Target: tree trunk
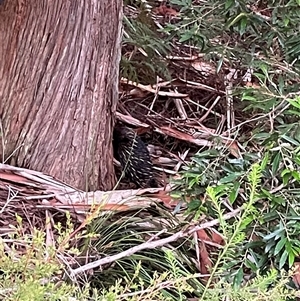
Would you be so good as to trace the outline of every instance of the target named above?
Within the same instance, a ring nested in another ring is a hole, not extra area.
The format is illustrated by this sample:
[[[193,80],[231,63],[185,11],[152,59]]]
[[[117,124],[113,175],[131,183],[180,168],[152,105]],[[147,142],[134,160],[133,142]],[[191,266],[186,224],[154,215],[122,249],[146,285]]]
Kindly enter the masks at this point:
[[[121,42],[121,34],[122,0],[6,0],[0,6],[0,129],[2,162],[29,168],[47,173],[80,189],[110,189],[115,183],[112,155],[112,131],[118,95],[118,76]]]

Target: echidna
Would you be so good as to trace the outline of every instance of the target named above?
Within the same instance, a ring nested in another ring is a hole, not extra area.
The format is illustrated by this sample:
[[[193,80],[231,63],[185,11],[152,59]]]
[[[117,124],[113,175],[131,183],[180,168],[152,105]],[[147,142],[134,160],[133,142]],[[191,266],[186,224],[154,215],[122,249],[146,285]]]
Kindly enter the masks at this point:
[[[120,161],[123,170],[126,178],[127,178],[134,183],[139,187],[143,188],[150,187],[156,187],[157,185],[153,173],[153,167],[148,150],[145,144],[133,129],[121,125],[117,125],[114,130],[113,141],[114,151],[116,159]]]

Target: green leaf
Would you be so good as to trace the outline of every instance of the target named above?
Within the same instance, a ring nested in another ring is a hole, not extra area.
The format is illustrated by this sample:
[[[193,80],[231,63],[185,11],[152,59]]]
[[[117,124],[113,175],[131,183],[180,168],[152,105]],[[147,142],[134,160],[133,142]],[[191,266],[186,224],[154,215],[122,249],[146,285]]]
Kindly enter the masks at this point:
[[[244,274],[242,267],[240,267],[237,272],[235,276],[234,277],[233,282],[233,286],[235,290],[239,289],[243,280]]]
[[[285,236],[284,238],[280,239],[278,243],[277,243],[275,248],[274,255],[276,255],[282,250],[286,243],[287,239]]]
[[[265,247],[265,252],[267,253],[274,247],[275,243],[275,241],[268,241],[268,242]]]
[[[256,99],[256,97],[248,95],[243,94],[242,99],[242,101],[247,100],[251,101],[255,101]]]
[[[188,204],[188,208],[193,211],[197,209],[199,209],[199,208],[201,205],[201,201],[197,200],[193,199],[195,200],[190,201]]]
[[[285,264],[289,254],[288,254],[286,250],[282,253],[282,254],[280,258],[279,265],[279,269],[282,269]]]
[[[264,241],[267,241],[273,238],[282,233],[283,233],[284,229],[280,228],[276,230],[269,234],[264,237]]]
[[[274,177],[277,174],[279,167],[280,162],[282,161],[282,157],[280,152],[277,152],[277,153],[274,159],[273,158],[272,169],[272,173]]]
[[[240,31],[239,29],[239,34],[242,35],[245,33],[247,27],[248,21],[247,17],[243,17],[243,19],[242,17],[239,25]]]
[[[255,216],[254,215],[250,215],[244,218],[243,219],[240,227],[241,231],[245,230],[248,225],[254,220],[255,220]]]
[[[296,140],[288,136],[284,135],[282,135],[282,139],[287,141],[292,144],[296,146],[299,146],[299,142]]]
[[[294,253],[289,253],[288,260],[289,264],[289,268],[291,268],[293,265],[295,260],[295,256]]]
[[[214,187],[213,187],[215,195],[217,195],[221,194],[221,195],[227,192],[228,186],[226,185],[219,185]]]
[[[269,69],[267,65],[263,63],[261,63],[260,66],[260,68],[265,76],[268,78],[269,74],[268,76],[269,73]]]
[[[299,181],[300,179],[300,173],[298,171],[294,170],[293,172],[292,170],[292,175],[295,180]]]
[[[229,28],[236,25],[240,20],[248,16],[247,15],[247,14],[243,12],[244,13],[241,13],[238,15],[234,17],[229,20],[228,24],[226,24],[226,27]]]
[[[233,204],[237,197],[238,196],[241,184],[240,182],[235,182],[232,189],[231,190],[230,194],[229,195],[229,200],[230,204]]]
[[[251,261],[247,259],[246,258],[245,265],[248,269],[249,268],[254,272],[256,272],[258,269],[256,265]]]
[[[185,42],[191,39],[193,35],[193,32],[187,32],[185,33],[181,36],[181,37],[179,41],[181,43]]]
[[[233,173],[221,179],[220,179],[219,183],[224,184],[228,183],[232,183],[236,181],[239,178],[241,178],[239,177],[245,173],[236,172],[238,173]]]
[[[234,0],[227,0],[225,3],[225,10],[227,10],[233,6],[234,6],[235,2]]]
[[[261,164],[261,169],[264,170],[265,170],[266,167],[269,161],[269,152],[266,152],[266,153],[263,158]]]
[[[300,109],[300,103],[298,99],[296,100],[289,100],[291,99],[287,100],[291,105],[299,109]]]
[[[289,181],[291,178],[291,174],[290,170],[286,169],[285,169],[281,172],[281,176],[283,180],[283,184],[286,185]]]

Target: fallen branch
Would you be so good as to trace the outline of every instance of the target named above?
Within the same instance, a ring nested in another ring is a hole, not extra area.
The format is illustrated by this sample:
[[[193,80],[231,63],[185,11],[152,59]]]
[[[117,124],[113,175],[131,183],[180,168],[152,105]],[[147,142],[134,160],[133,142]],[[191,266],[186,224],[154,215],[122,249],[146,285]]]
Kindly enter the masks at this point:
[[[75,276],[79,274],[94,268],[99,267],[106,264],[114,262],[120,259],[134,254],[140,251],[147,249],[152,249],[163,246],[172,242],[176,241],[181,238],[191,235],[197,231],[211,227],[219,224],[218,218],[213,220],[191,228],[191,229],[182,230],[166,238],[154,241],[152,236],[151,240],[141,244],[141,245],[130,248],[129,249],[118,254],[112,256],[108,256],[99,260],[94,261],[80,267],[76,269],[72,269],[70,272],[71,279],[75,280]],[[240,213],[241,209],[240,208],[224,215],[224,220],[230,219]]]

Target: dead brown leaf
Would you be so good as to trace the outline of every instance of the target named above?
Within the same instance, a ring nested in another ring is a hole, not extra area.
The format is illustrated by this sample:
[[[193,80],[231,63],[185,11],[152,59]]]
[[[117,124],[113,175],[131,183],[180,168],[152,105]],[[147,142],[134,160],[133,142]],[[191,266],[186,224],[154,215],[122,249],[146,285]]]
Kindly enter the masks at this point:
[[[155,14],[160,15],[165,17],[170,16],[178,16],[180,13],[175,10],[175,9],[167,7],[168,6],[162,5],[161,6],[154,8],[153,11]]]
[[[296,271],[294,275],[293,276],[293,281],[294,283],[297,287],[298,289],[300,286],[300,262],[295,262],[294,265],[294,267]]]
[[[210,260],[208,251],[206,246],[202,241],[201,243],[200,241],[199,246],[200,251],[199,249],[200,258],[199,269],[202,274],[209,274],[210,269],[211,271],[212,264],[211,260]],[[205,277],[204,280],[207,280],[208,277]]]
[[[208,235],[205,229],[203,229],[198,231],[197,230],[197,235],[199,240],[210,242],[212,242],[219,245],[223,245],[224,243],[224,241],[220,234],[217,233],[213,231]]]

